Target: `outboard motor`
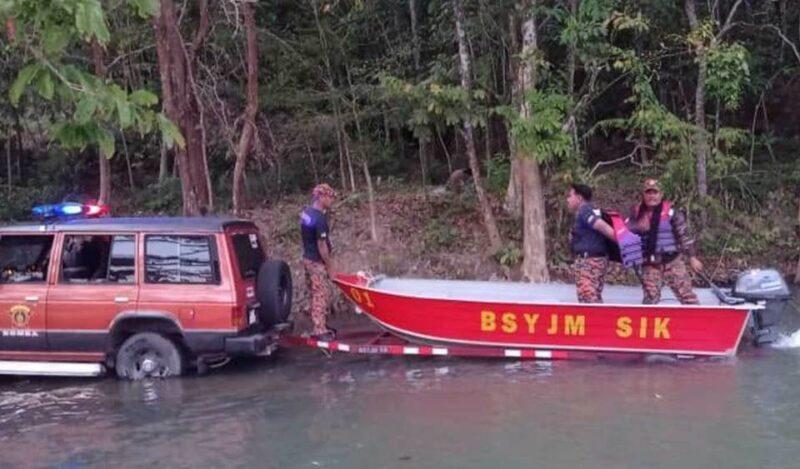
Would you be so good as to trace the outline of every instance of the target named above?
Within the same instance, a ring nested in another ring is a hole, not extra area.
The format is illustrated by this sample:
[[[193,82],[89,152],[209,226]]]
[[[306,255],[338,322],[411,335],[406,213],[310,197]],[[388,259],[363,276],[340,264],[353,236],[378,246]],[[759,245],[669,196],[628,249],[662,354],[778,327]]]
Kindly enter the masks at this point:
[[[787,284],[778,272],[773,269],[754,269],[742,273],[738,278],[730,296],[738,297],[748,302],[763,304],[764,309],[752,311],[749,327],[755,344],[760,345],[774,342],[778,337],[777,326],[789,302],[790,294]]]

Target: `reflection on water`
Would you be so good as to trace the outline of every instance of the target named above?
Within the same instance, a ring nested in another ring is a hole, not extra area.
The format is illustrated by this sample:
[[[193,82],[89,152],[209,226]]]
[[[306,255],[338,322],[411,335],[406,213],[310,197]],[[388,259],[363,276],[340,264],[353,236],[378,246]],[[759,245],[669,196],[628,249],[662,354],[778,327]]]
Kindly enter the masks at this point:
[[[800,456],[800,349],[747,349],[734,360],[627,363],[613,362],[520,362],[486,359],[335,356],[329,359],[312,350],[288,350],[271,360],[238,363],[204,377],[133,383],[111,380],[24,379],[0,377],[0,467],[77,467],[117,465],[128,467],[535,467],[796,467]],[[796,313],[787,318],[787,332],[800,328]]]
[[[106,380],[1,379],[0,384],[0,467],[38,466],[79,467],[122,463],[128,466],[212,467],[221,466],[290,467],[482,467],[501,464],[510,467],[565,465],[572,467],[621,466],[793,466],[800,455],[800,412],[795,401],[800,382],[799,351],[750,350],[735,360],[667,363],[541,362],[336,356],[330,360],[312,351],[292,351],[268,363],[241,363],[205,377],[134,383]]]

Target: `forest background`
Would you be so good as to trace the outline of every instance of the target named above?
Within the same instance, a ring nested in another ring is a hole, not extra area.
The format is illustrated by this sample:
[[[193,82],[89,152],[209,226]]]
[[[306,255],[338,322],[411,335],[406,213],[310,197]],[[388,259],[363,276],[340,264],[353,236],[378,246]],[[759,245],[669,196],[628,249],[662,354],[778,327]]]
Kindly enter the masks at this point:
[[[543,280],[568,277],[567,235],[571,222],[563,201],[570,182],[584,182],[596,187],[598,206],[623,210],[636,202],[643,177],[659,177],[669,197],[687,210],[709,272],[723,281],[748,266],[771,265],[800,282],[800,107],[800,1],[796,0],[95,0],[0,0],[0,221],[24,220],[35,203],[96,199],[111,206],[115,214],[176,214],[235,213],[259,221],[275,256],[298,258],[297,215],[314,183],[331,182],[342,196],[334,214],[334,234],[343,269],[366,268],[391,274]]]

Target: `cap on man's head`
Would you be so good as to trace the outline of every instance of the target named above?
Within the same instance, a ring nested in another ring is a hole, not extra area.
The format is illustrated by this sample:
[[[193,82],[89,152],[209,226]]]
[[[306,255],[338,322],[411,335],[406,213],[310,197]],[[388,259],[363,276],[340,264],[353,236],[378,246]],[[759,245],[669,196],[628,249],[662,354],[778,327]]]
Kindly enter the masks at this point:
[[[312,191],[312,197],[316,199],[324,196],[328,196],[332,198],[336,198],[336,192],[331,186],[326,183],[316,185]]]
[[[657,179],[647,178],[643,183],[642,188],[642,192],[646,192],[652,190],[659,192],[661,192],[661,188],[659,183]]]

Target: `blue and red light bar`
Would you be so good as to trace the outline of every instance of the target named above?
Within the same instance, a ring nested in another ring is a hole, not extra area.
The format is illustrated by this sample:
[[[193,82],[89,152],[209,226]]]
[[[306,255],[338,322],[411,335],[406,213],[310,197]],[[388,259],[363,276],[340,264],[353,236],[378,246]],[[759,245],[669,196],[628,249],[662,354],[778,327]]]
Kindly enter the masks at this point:
[[[33,216],[38,219],[77,218],[86,218],[99,217],[108,213],[108,208],[106,205],[94,204],[84,204],[73,202],[65,202],[57,204],[48,204],[36,206],[32,209]]]

